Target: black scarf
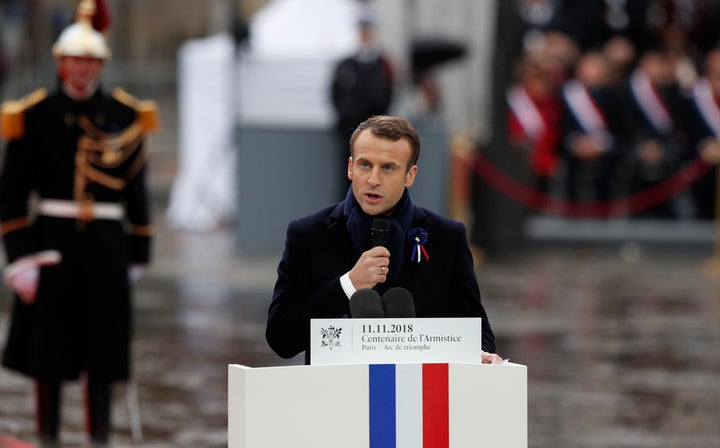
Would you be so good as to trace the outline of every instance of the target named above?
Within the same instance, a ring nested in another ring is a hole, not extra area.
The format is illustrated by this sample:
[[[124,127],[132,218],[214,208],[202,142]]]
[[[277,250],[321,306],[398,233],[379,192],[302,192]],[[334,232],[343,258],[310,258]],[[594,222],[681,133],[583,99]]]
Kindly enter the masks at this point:
[[[346,218],[346,226],[350,237],[354,245],[358,257],[364,252],[371,248],[370,240],[372,223],[374,219],[380,217],[388,219],[390,226],[388,241],[386,246],[391,255],[389,265],[387,281],[377,286],[381,293],[390,288],[397,279],[404,261],[404,252],[406,237],[414,216],[414,205],[407,187],[401,198],[395,206],[387,215],[377,216],[366,215],[353,195],[351,186],[343,203],[343,213]]]

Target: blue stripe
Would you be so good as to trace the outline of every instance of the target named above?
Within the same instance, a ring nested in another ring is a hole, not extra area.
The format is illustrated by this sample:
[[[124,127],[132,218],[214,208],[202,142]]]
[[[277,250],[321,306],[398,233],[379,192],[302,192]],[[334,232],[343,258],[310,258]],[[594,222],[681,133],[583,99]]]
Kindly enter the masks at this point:
[[[369,369],[369,432],[370,448],[396,448],[396,407],[395,364],[370,364]]]

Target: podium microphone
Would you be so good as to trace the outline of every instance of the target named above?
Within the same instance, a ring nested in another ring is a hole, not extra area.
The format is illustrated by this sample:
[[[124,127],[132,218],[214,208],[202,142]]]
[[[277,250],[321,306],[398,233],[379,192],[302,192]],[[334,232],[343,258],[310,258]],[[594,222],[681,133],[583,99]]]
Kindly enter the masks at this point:
[[[375,218],[372,223],[371,230],[371,247],[382,246],[386,246],[388,240],[390,229],[390,225],[389,220],[382,218]]]
[[[356,290],[350,298],[349,304],[352,318],[385,318],[382,301],[380,295],[375,290],[367,288]]]
[[[407,289],[400,287],[393,287],[384,293],[382,297],[382,304],[384,311],[385,317],[392,318],[416,318],[413,296]]]

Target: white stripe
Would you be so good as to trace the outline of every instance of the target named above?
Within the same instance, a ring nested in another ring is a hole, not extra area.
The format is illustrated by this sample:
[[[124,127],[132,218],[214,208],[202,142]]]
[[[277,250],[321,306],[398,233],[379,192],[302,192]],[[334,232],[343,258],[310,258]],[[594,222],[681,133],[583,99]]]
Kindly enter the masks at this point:
[[[720,110],[714,99],[712,91],[707,80],[701,80],[696,83],[694,87],[694,100],[704,120],[711,129],[715,137],[720,138]]]
[[[591,134],[606,130],[607,126],[605,120],[598,110],[594,102],[590,96],[586,88],[577,80],[571,80],[566,83],[563,88],[563,94],[574,115],[585,132]]]
[[[41,199],[38,204],[38,212],[42,215],[55,217],[76,219],[82,217],[83,207],[80,203],[75,201],[65,200],[45,199]],[[123,218],[123,209],[120,204],[112,203],[95,202],[91,204],[92,216],[93,219],[101,219],[118,220]]]
[[[399,448],[422,448],[423,444],[423,428],[422,423],[423,419],[422,398],[422,364],[396,364],[396,420],[397,442],[396,446]]]
[[[545,123],[536,105],[529,96],[524,88],[515,86],[507,92],[507,100],[511,110],[517,118],[523,129],[527,137],[531,140],[537,140],[546,128]]]
[[[666,133],[672,130],[673,124],[672,119],[665,107],[658,97],[647,76],[637,71],[632,74],[630,81],[631,90],[633,95],[644,114],[658,132]]]

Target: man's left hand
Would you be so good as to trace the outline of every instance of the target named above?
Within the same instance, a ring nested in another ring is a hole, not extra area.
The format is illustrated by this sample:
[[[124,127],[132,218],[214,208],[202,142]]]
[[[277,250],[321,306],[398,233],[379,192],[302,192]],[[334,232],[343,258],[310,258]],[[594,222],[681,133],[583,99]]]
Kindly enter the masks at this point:
[[[483,352],[482,355],[482,363],[485,364],[492,364],[499,363],[503,362],[503,358],[500,356],[494,353]]]

